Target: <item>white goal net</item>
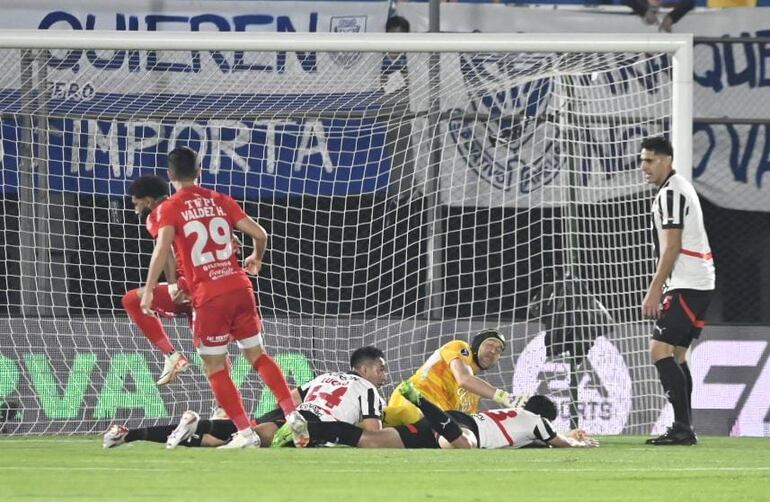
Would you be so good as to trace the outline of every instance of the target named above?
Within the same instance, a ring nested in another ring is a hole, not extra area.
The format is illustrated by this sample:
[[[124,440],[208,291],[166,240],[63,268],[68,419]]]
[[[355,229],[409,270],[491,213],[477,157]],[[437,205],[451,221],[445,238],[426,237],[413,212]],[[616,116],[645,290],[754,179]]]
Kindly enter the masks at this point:
[[[467,340],[483,328],[498,328],[510,340],[499,365],[483,376],[508,391],[548,394],[560,404],[559,428],[575,423],[596,434],[648,433],[659,419],[665,403],[646,352],[648,324],[641,321],[639,306],[654,266],[648,233],[651,192],[637,170],[638,149],[642,138],[663,133],[673,138],[680,170],[689,165],[691,107],[688,92],[690,41],[683,37],[558,36],[446,35],[356,36],[223,34],[57,33],[0,33],[0,188],[2,200],[0,300],[0,393],[6,434],[101,432],[109,423],[152,424],[174,421],[186,408],[207,412],[214,400],[198,365],[171,386],[155,386],[163,358],[129,321],[120,303],[125,292],[142,285],[153,244],[125,194],[133,179],[143,174],[165,175],[167,151],[179,145],[197,150],[203,165],[202,185],[233,195],[267,229],[270,239],[262,273],[255,281],[269,348],[293,383],[303,383],[319,372],[346,369],[351,350],[372,343],[387,352],[391,387],[413,372],[439,345],[455,338]],[[234,358],[233,374],[255,416],[275,405],[243,359]],[[193,357],[191,335],[184,319],[166,320],[172,343]]]

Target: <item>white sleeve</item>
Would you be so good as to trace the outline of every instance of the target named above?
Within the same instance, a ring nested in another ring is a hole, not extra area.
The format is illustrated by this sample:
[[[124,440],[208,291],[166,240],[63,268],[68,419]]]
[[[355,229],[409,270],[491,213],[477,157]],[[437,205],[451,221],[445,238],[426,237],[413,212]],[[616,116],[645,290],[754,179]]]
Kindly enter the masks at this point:
[[[372,418],[381,419],[384,405],[384,400],[377,390],[373,387],[369,387],[359,396],[362,419]]]
[[[549,441],[557,435],[550,423],[547,419],[537,416],[533,432],[534,437],[538,440],[545,442]]]
[[[683,228],[684,224],[684,216],[687,209],[687,201],[685,196],[677,190],[672,187],[667,187],[661,190],[659,201],[659,209],[662,229]]]

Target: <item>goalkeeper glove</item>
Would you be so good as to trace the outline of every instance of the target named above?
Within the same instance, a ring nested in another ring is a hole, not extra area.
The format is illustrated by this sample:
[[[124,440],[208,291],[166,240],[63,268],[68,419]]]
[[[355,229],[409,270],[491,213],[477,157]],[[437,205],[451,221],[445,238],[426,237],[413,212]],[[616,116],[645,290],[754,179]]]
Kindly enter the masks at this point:
[[[519,396],[515,396],[501,389],[496,389],[493,400],[507,408],[519,408],[524,406],[528,400],[528,396],[523,394]]]

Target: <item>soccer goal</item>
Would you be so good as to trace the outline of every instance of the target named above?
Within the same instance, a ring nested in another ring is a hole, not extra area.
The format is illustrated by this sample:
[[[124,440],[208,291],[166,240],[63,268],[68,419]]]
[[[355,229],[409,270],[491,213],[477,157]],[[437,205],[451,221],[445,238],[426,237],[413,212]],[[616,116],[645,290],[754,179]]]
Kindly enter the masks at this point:
[[[688,175],[691,164],[692,38],[678,35],[322,34],[0,31],[0,186],[2,190],[0,321],[0,393],[4,431],[11,434],[96,432],[115,422],[150,425],[175,419],[187,408],[205,412],[213,405],[207,382],[197,365],[172,386],[155,387],[163,359],[121,311],[121,295],[142,284],[152,245],[126,194],[133,179],[142,174],[165,175],[166,153],[177,145],[197,150],[203,166],[201,184],[236,197],[271,234],[264,268],[255,282],[266,327],[266,343],[290,379],[299,384],[324,371],[346,369],[351,349],[373,343],[387,352],[392,385],[411,374],[439,345],[455,338],[468,339],[483,328],[497,328],[510,340],[499,365],[483,374],[494,384],[517,393],[547,393],[560,404],[559,428],[575,423],[595,434],[649,433],[666,404],[645,349],[650,325],[641,319],[639,306],[655,265],[647,229],[652,192],[637,170],[641,138],[665,133],[674,141],[676,169]],[[255,415],[275,404],[241,358],[233,358],[233,373]],[[194,353],[186,320],[167,320],[172,341],[192,357]]]

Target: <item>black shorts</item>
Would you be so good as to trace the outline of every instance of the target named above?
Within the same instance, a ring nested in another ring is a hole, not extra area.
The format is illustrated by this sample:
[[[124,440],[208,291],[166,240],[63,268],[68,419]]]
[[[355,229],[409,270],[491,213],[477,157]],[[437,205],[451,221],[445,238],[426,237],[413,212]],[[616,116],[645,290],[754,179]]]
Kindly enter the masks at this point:
[[[713,295],[713,291],[709,290],[678,289],[669,291],[663,295],[661,316],[656,323],[653,333],[653,339],[672,345],[682,347],[689,347],[692,341],[698,338],[704,325],[703,317]]]
[[[409,449],[430,448],[439,448],[436,434],[431,428],[427,420],[423,419],[414,424],[396,426],[395,428],[399,435],[403,443],[405,448]]]

